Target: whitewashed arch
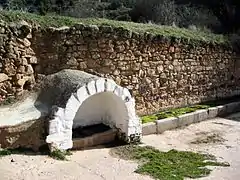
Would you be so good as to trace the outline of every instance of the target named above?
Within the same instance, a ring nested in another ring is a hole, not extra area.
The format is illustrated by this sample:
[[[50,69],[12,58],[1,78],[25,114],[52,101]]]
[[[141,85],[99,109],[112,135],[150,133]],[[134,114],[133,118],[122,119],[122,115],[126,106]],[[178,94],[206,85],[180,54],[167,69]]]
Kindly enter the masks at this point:
[[[116,84],[113,80],[102,78],[98,78],[87,83],[83,86],[79,87],[76,92],[72,93],[66,104],[65,108],[61,108],[54,105],[52,109],[53,116],[49,123],[49,134],[46,139],[46,142],[49,143],[56,148],[64,150],[72,148],[73,144],[72,139],[72,129],[74,125],[74,119],[79,110],[83,104],[91,98],[93,102],[97,96],[101,96],[105,98],[112,98],[116,104],[119,104],[118,109],[114,109],[123,114],[120,119],[118,123],[118,117],[113,118],[116,122],[108,122],[110,126],[113,126],[119,130],[122,139],[129,142],[134,141],[141,137],[142,129],[140,120],[135,111],[135,101],[128,90]],[[81,122],[74,126],[82,126]]]

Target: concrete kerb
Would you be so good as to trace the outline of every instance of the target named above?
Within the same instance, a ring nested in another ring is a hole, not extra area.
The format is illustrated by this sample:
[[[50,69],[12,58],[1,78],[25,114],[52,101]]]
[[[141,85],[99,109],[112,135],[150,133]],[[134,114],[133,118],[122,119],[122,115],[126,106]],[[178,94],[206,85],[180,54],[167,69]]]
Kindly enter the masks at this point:
[[[205,120],[210,119],[217,117],[225,116],[232,113],[238,112],[240,108],[240,102],[235,102],[231,103],[214,107],[207,108],[209,109],[198,110],[194,112],[178,116],[179,117],[172,117],[158,120],[149,123],[143,124],[142,130],[142,134],[145,135],[156,134],[160,134],[164,132],[164,131],[171,130],[177,128],[186,126],[191,124],[200,122]]]
[[[142,127],[142,134],[145,135],[156,134],[157,132],[157,124],[156,126],[157,121],[153,122],[151,122],[143,124]]]
[[[163,133],[165,131],[177,128],[179,123],[179,121],[178,117],[170,117],[172,118],[161,119],[163,120],[159,120],[155,121],[158,123],[156,123],[157,127],[157,133],[160,134],[158,133]]]

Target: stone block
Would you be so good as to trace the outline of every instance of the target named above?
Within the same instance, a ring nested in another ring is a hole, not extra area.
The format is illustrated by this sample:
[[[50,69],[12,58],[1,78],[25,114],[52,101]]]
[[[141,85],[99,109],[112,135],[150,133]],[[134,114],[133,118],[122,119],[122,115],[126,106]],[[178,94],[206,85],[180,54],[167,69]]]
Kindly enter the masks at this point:
[[[208,119],[208,110],[206,109],[202,110],[198,110],[195,112],[194,113],[194,123],[200,122]]]
[[[192,124],[194,121],[194,119],[195,113],[189,113],[187,114],[186,114],[178,116],[178,127],[180,127]]]
[[[75,150],[87,148],[100,145],[109,143],[114,141],[116,136],[117,132],[115,129],[111,129],[111,130],[101,133],[97,133],[91,136],[83,138],[74,138],[73,141],[73,145],[72,149]]]
[[[78,150],[83,148],[85,146],[85,142],[84,138],[81,138],[77,139],[73,139],[73,145],[72,149],[74,150]]]
[[[208,109],[208,116],[209,118],[213,118],[217,117],[218,113],[218,108],[216,107],[211,107],[209,108]]]
[[[23,148],[27,148],[35,150],[33,151],[38,151],[38,149],[46,144],[45,140],[47,131],[48,122],[49,121],[41,119],[37,119],[39,120],[34,120],[25,122],[12,126],[4,126],[0,127],[0,147],[2,148],[15,149],[20,147]]]
[[[0,73],[0,82],[3,82],[9,79],[7,75],[3,73]]]
[[[117,130],[113,129],[109,130],[105,132],[101,133],[96,133],[98,134],[93,135],[93,142],[94,146],[99,145],[100,145],[112,142],[115,140],[117,134]]]
[[[157,120],[157,133],[159,134],[164,132],[165,131],[173,129],[178,127],[178,118],[176,117],[173,117],[164,119],[160,120]]]
[[[149,122],[151,123],[146,123],[142,125],[142,134],[145,135],[156,134],[157,133],[157,129],[156,122]]]
[[[94,141],[93,136],[88,137],[83,138],[84,140],[84,148],[90,147],[94,146]]]

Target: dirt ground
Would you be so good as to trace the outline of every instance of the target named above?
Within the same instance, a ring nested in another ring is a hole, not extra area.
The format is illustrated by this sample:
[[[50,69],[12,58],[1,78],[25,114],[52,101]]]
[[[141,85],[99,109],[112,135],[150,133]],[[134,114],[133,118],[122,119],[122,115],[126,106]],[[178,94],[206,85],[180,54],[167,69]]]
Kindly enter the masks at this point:
[[[0,158],[0,180],[89,180],[123,180],[151,180],[149,176],[144,176],[134,173],[137,167],[137,163],[112,157],[109,153],[110,149],[108,148],[99,148],[95,149],[75,152],[69,157],[70,161],[60,161],[54,160],[47,156],[41,155],[12,155]],[[160,135],[154,135],[146,136],[142,139],[145,144],[153,146],[163,151],[166,151],[172,149],[196,151],[213,154],[221,161],[225,161],[230,163],[230,167],[215,167],[209,177],[201,178],[201,180],[239,180],[240,174],[240,113],[238,113],[228,117],[229,118],[218,118],[191,125],[185,128],[175,130],[166,132]]]

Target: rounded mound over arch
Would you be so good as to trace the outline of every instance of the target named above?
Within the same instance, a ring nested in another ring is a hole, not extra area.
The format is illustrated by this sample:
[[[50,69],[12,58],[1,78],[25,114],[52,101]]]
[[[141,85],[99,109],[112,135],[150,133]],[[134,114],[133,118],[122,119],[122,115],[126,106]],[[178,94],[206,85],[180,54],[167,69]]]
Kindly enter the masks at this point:
[[[62,76],[68,74],[68,80],[71,81],[71,77],[69,80],[69,71],[71,75],[78,73],[78,77],[74,77],[75,81],[65,86],[62,84],[61,79],[67,80],[64,78],[58,78],[61,76],[51,77],[57,81],[61,88],[59,89],[62,94],[58,94],[59,98],[54,99],[56,103],[52,104],[52,115],[50,116],[49,129],[49,134],[45,142],[49,143],[56,148],[65,150],[72,148],[73,144],[72,139],[72,131],[73,127],[92,125],[101,122],[108,125],[113,128],[117,128],[121,139],[125,140],[127,142],[140,141],[142,129],[140,120],[135,111],[135,101],[128,90],[118,85],[112,80],[91,75],[75,70],[65,70],[61,75]],[[66,105],[60,101],[61,95]],[[79,79],[83,83],[77,83]],[[74,88],[67,87],[70,85],[74,87]]]

